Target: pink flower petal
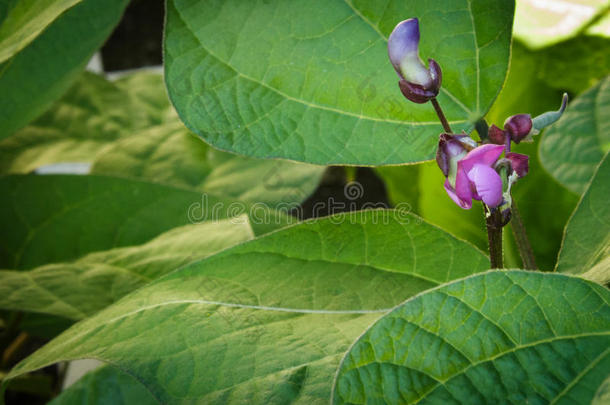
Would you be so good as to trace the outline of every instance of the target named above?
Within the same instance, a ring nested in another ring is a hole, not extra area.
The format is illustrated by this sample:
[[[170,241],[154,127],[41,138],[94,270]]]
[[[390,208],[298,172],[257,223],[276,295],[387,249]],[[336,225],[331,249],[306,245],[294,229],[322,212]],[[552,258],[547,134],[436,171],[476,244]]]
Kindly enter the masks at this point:
[[[476,189],[476,196],[483,200],[484,203],[491,207],[497,207],[501,203],[503,198],[502,193],[502,180],[498,173],[490,167],[484,164],[475,164],[468,173],[468,178],[473,182]]]
[[[468,209],[471,205],[471,201],[473,197],[473,190],[470,181],[467,176],[466,172],[465,172],[459,168],[459,161],[458,164],[458,169],[456,177],[455,186],[455,192],[457,196],[460,200],[469,202]]]
[[[444,184],[445,189],[452,200],[459,206],[464,209],[470,209],[472,205],[472,201],[471,199],[465,200],[460,199],[453,188],[450,184],[448,180],[446,180]]]
[[[504,145],[486,144],[478,147],[469,152],[458,164],[458,171],[460,168],[460,163],[463,169],[467,174],[475,164],[482,164],[488,166],[493,165],[498,159],[504,150]]]

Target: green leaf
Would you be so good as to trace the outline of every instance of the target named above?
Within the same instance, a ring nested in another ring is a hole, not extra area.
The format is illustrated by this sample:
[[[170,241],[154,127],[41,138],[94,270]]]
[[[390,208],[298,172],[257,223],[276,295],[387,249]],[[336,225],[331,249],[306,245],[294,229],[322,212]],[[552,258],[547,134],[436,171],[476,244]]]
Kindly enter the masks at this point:
[[[0,65],[0,139],[10,135],[30,122],[42,113],[69,88],[97,49],[101,46],[119,20],[128,0],[83,0],[82,2],[69,9],[53,22],[35,39],[17,54]]]
[[[487,238],[485,229],[483,209],[481,204],[474,204],[471,210],[465,210],[456,205],[447,194],[443,186],[445,179],[435,161],[414,165],[377,168],[377,172],[386,183],[391,203],[398,207],[409,208],[427,221],[438,226],[459,238],[467,240],[482,250],[487,251]]]
[[[444,83],[439,99],[455,131],[472,128],[468,120],[475,121],[487,111],[500,90],[507,72],[514,5],[513,1],[466,0],[437,4],[415,0],[380,2],[368,0],[296,2],[273,0],[258,2],[239,0],[194,3],[180,0],[169,0],[167,4],[164,58],[169,95],[180,116],[189,128],[217,148],[257,157],[279,157],[321,164],[343,164],[376,165],[423,161],[433,157],[441,127],[431,106],[408,103],[397,88],[397,77],[387,57],[387,38],[398,21],[411,17],[420,18],[422,57],[435,59],[442,66]]]
[[[116,142],[98,156],[91,170],[95,174],[102,174],[146,180],[200,191],[244,202],[263,204],[269,207],[286,209],[293,208],[312,194],[318,185],[326,167],[279,160],[264,160],[248,158],[214,150],[195,136],[180,123],[175,123],[156,127]]]
[[[263,203],[274,207],[295,205],[305,200],[316,188],[324,171],[324,167],[285,161],[255,160],[213,150],[184,127],[169,102],[161,74],[138,71],[112,83],[94,74],[85,73],[63,98],[32,124],[0,142],[0,173],[28,173],[47,164],[69,162],[94,162],[93,173],[150,181],[206,192],[250,203]]]
[[[255,234],[267,232],[296,220],[283,212],[274,210],[204,193],[139,181],[102,176],[66,176],[62,175],[26,176],[15,175],[0,178],[0,224],[0,269],[30,269],[44,264],[70,261],[92,252],[144,243],[164,232],[179,226],[233,217],[247,212]]]
[[[11,136],[0,141],[0,173],[28,173],[44,165],[63,162],[92,162],[95,157],[108,148],[117,140],[142,131],[150,127],[177,121],[176,116],[170,117],[173,112],[166,95],[160,74],[144,73],[133,74],[133,79],[123,79],[116,82],[110,82],[97,75],[85,72],[65,95],[49,110],[31,124]]]
[[[138,379],[163,403],[195,402],[204,403],[300,403],[307,404],[328,403],[332,378],[341,355],[366,326],[404,299],[436,285],[486,269],[489,265],[488,259],[478,250],[430,225],[397,211],[369,210],[305,222],[245,243],[183,268],[142,288],[101,312],[77,324],[16,367],[7,378],[62,360],[92,357],[115,365]]]
[[[540,147],[540,157],[543,165],[557,181],[575,193],[582,194],[590,180],[595,169],[605,154],[610,148],[610,98],[610,75],[595,86],[584,93],[572,102],[563,116],[556,124],[545,132]]]
[[[568,90],[573,94],[577,95],[590,88],[610,73],[610,54],[606,50],[610,48],[610,39],[594,36],[582,35],[546,48],[536,53],[536,66],[535,75],[544,81],[547,85],[560,90]]]
[[[565,273],[578,274],[582,276],[604,284],[610,282],[610,206],[607,199],[610,194],[610,159],[607,154],[599,166],[589,186],[583,195],[565,229],[563,244],[559,254],[556,271]]]
[[[563,0],[559,2],[552,0],[517,0],[515,15],[514,35],[533,49],[541,48],[571,37],[585,30],[587,26],[595,21],[596,17],[608,11],[608,0]]]
[[[1,21],[0,30],[0,64],[21,50],[37,37],[45,28],[55,20],[64,12],[83,0],[61,0],[50,2],[42,2],[34,0],[20,0],[11,7],[0,14]]]
[[[45,313],[75,320],[82,319],[99,311],[128,293],[157,278],[193,261],[202,259],[223,249],[251,239],[253,235],[247,217],[243,216],[237,218],[194,225],[187,225],[170,230],[141,245],[113,249],[89,254],[73,262],[50,264],[27,271],[0,271],[0,308],[14,310]]]
[[[517,404],[530,403],[547,403],[562,404],[589,403],[610,369],[610,292],[602,287],[582,279],[547,273],[516,271],[491,271],[448,284],[427,292],[407,301],[380,319],[357,340],[345,356],[338,371],[333,391],[334,404],[390,403],[395,404],[420,403],[432,404],[503,403]]]
[[[159,403],[155,397],[139,382],[133,377],[115,367],[109,366],[104,366],[88,373],[73,385],[66,389],[58,396],[48,403],[51,405],[71,405],[75,404],[88,405],[110,404],[115,405],[158,405]]]

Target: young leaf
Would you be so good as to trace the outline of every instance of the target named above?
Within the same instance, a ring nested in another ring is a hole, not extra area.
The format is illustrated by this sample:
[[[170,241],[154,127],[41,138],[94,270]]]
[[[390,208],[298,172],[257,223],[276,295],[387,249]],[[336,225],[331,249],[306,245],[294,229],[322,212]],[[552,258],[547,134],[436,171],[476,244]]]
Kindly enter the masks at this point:
[[[12,134],[40,115],[68,89],[94,53],[103,43],[119,20],[128,0],[84,0],[79,4],[75,5],[56,19],[35,39],[17,54],[0,65],[0,139]],[[42,4],[46,2],[35,2]]]
[[[454,282],[429,291],[407,301],[380,319],[355,342],[345,356],[338,370],[333,391],[334,404],[390,403],[395,404],[421,403],[436,404],[459,403],[553,403],[560,404],[589,403],[597,389],[607,376],[610,365],[610,292],[601,286],[582,279],[555,274],[519,271],[491,271]]]
[[[30,269],[44,264],[70,261],[92,252],[144,243],[164,232],[176,227],[188,224],[234,217],[247,212],[255,234],[264,233],[296,220],[287,216],[286,211],[276,211],[261,205],[257,206],[214,195],[146,182],[103,176],[67,176],[63,175],[25,176],[16,175],[0,177],[0,224],[0,269]]]
[[[477,119],[484,115],[499,92],[507,72],[514,5],[514,1],[496,0],[486,2],[468,1],[437,4],[415,0],[380,2],[369,0],[317,0],[313,2],[288,2],[277,0],[258,2],[239,0],[191,3],[178,0],[168,0],[164,58],[169,95],[179,114],[188,127],[217,148],[257,157],[280,157],[320,164],[346,164],[375,165],[423,161],[433,157],[441,127],[430,104],[416,105],[405,101],[397,86],[398,78],[387,58],[387,37],[398,22],[410,17],[419,17],[421,30],[420,54],[435,59],[443,69],[443,87],[439,99],[455,131],[472,127],[467,121]]]
[[[202,259],[223,249],[251,239],[253,236],[247,216],[237,218],[178,227],[162,234],[142,245],[111,249],[106,251],[91,253],[73,262],[50,264],[26,271],[0,270],[0,309],[45,313],[75,320],[79,320],[91,315],[106,307],[128,293],[157,278],[191,262]]]
[[[113,364],[137,378],[163,403],[196,402],[212,404],[251,403],[328,403],[332,378],[342,354],[353,340],[372,322],[402,300],[447,281],[484,270],[489,266],[488,259],[477,249],[412,216],[395,211],[369,210],[305,222],[245,243],[183,268],[144,287],[92,317],[77,324],[16,367],[7,379],[55,362],[77,358],[93,357]]]
[[[610,75],[572,102],[562,118],[552,127],[545,132],[540,147],[540,156],[542,164],[560,183],[575,193],[582,194],[590,180],[595,169],[605,154],[610,148],[610,98]]]
[[[556,271],[566,273],[577,274],[604,284],[610,282],[610,206],[607,201],[610,194],[610,159],[607,154],[599,166],[589,186],[583,195],[577,207],[569,221],[565,229],[563,244],[559,254]]]
[[[71,405],[75,404],[86,405],[108,404],[117,405],[159,405],[158,400],[139,382],[133,377],[115,367],[109,366],[103,366],[95,370],[86,374],[74,384],[63,391],[57,397],[50,401],[48,405]]]

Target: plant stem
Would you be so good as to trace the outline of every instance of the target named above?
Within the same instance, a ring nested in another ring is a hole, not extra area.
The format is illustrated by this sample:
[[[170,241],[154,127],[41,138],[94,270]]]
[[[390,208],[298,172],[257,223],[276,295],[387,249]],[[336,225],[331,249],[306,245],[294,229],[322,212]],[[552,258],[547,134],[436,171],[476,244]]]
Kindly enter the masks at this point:
[[[491,266],[491,268],[496,268],[498,269],[503,268],[502,235],[502,221],[500,212],[496,209],[491,211],[489,207],[485,206],[486,220],[486,226],[488,234],[489,251]]]
[[[450,134],[453,133],[449,124],[438,102],[436,98],[433,98],[430,100],[432,104],[439,119],[440,120],[445,131],[446,132]]]
[[[534,254],[530,243],[521,217],[516,205],[516,203],[513,199],[512,203],[511,214],[511,226],[520,255],[525,269],[533,270],[537,270]]]

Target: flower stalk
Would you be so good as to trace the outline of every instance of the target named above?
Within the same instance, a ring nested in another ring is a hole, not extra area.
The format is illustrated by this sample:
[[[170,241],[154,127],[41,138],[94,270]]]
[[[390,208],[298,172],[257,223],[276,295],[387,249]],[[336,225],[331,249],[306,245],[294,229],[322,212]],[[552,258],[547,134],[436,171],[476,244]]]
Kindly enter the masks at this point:
[[[534,254],[526,232],[525,227],[514,200],[513,199],[511,210],[512,217],[511,226],[514,237],[525,269],[532,270],[537,270]]]
[[[430,100],[441,123],[446,133],[453,133],[449,124],[443,112],[441,107],[436,98],[433,98]]]
[[[491,268],[499,269],[503,267],[502,232],[503,224],[502,216],[498,209],[493,209],[484,204],[486,219],[486,225],[488,236],[490,263]]]

